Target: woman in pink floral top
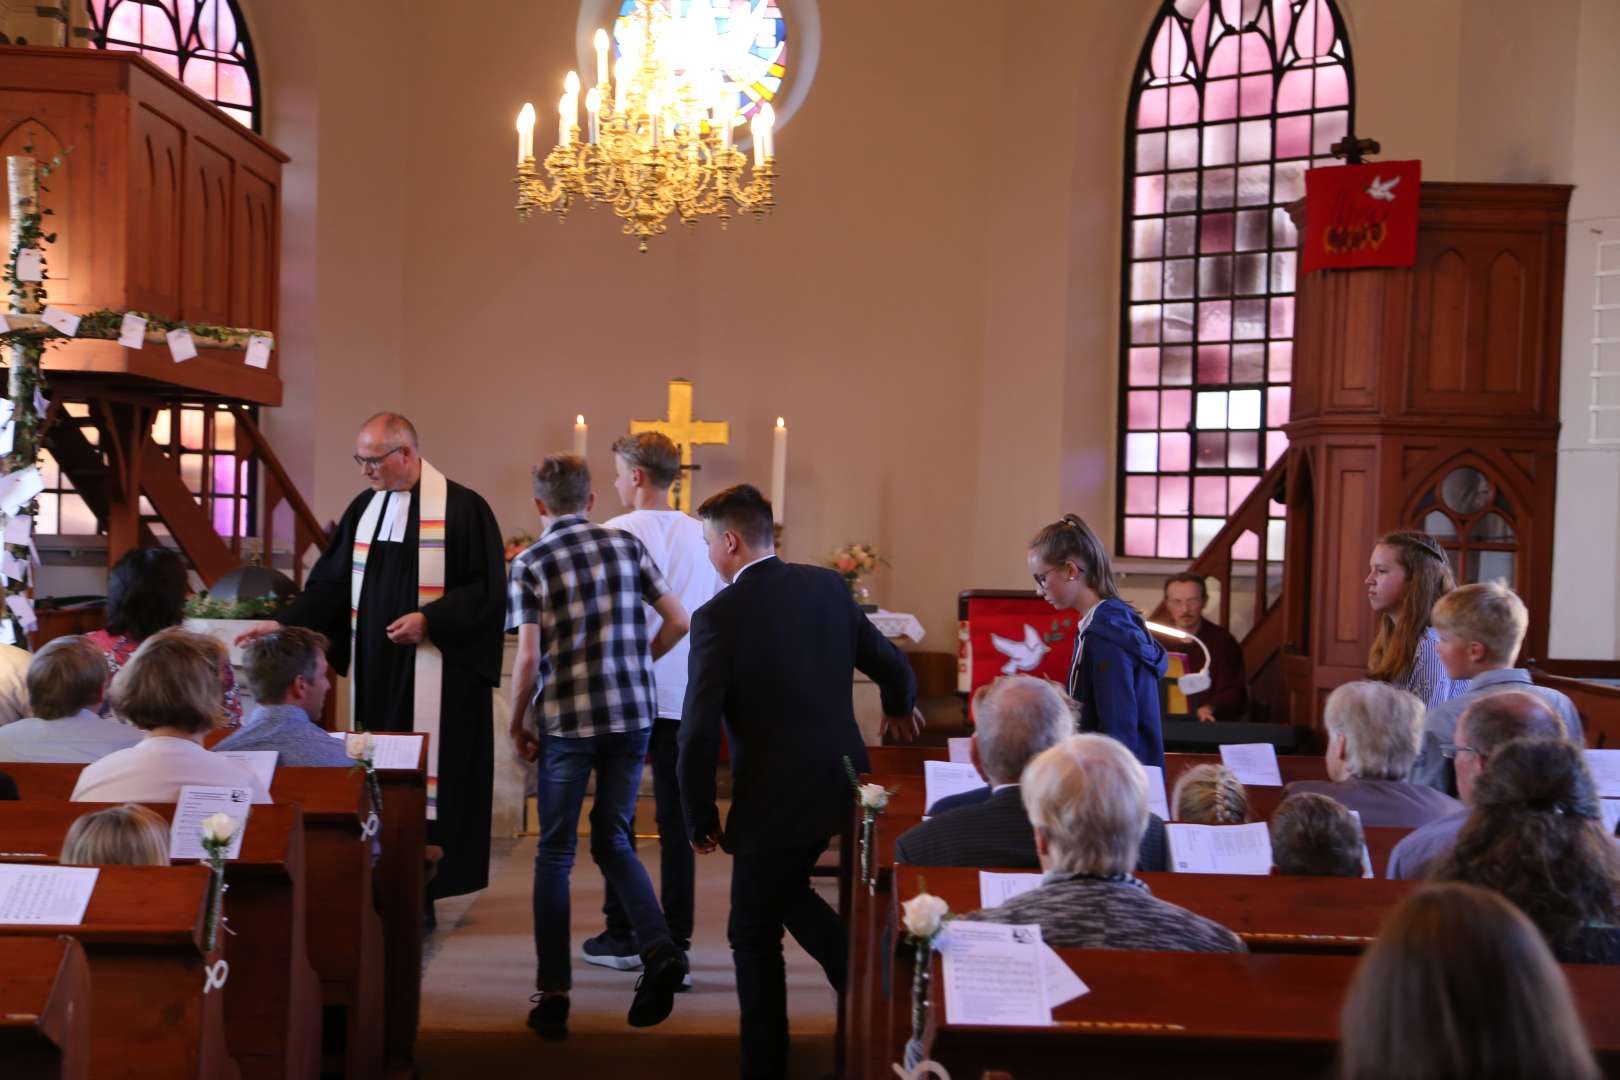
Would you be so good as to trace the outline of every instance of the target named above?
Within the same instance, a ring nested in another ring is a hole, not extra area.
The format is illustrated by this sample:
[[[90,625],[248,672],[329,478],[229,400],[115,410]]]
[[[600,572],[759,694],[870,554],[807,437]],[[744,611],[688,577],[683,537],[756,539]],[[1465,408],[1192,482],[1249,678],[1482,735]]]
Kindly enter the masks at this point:
[[[162,547],[133,549],[120,559],[108,575],[107,628],[86,635],[107,657],[110,676],[116,674],[145,639],[160,630],[183,623],[185,602],[190,592],[185,563],[177,553]],[[222,727],[238,727],[242,718],[240,695],[228,657],[221,669],[223,704]]]

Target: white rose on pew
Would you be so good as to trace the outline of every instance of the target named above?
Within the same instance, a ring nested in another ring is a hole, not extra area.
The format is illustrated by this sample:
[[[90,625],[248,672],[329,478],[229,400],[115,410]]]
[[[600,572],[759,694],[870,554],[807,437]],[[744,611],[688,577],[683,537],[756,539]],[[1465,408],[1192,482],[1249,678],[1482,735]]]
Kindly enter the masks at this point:
[[[910,900],[903,903],[903,921],[906,931],[914,938],[921,940],[931,940],[940,930],[949,911],[947,902],[936,896],[926,893],[920,893]]]
[[[349,733],[345,739],[345,749],[349,758],[358,761],[367,761],[372,758],[374,749],[374,738],[370,732]]]
[[[202,821],[200,826],[203,841],[210,844],[225,845],[230,841],[237,828],[237,820],[222,812],[217,812]]]
[[[863,808],[881,811],[887,806],[890,798],[890,792],[879,784],[868,783],[859,786],[858,791],[861,804]]]

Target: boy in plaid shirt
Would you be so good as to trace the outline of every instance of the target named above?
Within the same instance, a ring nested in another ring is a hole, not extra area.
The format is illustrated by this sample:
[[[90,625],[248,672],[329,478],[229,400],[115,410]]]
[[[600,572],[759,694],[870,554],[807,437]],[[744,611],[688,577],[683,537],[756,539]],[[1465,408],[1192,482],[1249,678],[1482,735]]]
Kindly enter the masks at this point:
[[[597,775],[591,822],[591,855],[620,898],[634,928],[644,967],[628,1016],[631,1026],[652,1026],[666,1018],[688,969],[685,956],[674,944],[648,876],[630,845],[632,814],[657,706],[652,664],[688,632],[688,615],[639,540],[630,534],[590,523],[584,516],[594,504],[587,465],[578,455],[558,454],[546,458],[534,471],[534,494],[543,529],[541,538],[513,560],[509,577],[507,629],[519,634],[509,730],[519,756],[537,762],[541,831],[535,869],[534,916],[538,968],[536,1001],[528,1025],[547,1039],[565,1038],[570,984],[570,874],[575,852],[578,820],[590,775]],[[650,641],[642,602],[651,606],[664,622]],[[539,718],[540,732],[528,732],[523,721],[531,701]]]

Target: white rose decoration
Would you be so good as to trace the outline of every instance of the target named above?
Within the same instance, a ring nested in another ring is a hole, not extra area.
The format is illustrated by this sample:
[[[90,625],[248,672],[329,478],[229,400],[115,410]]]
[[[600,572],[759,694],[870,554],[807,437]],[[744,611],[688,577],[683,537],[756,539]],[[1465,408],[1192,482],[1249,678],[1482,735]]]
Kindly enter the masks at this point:
[[[914,938],[925,940],[932,939],[939,931],[949,910],[948,904],[942,898],[926,893],[921,893],[903,904],[903,921],[906,931]]]
[[[360,732],[347,735],[345,742],[345,749],[348,756],[352,759],[359,761],[369,760],[373,756],[374,740],[371,732]]]
[[[890,798],[889,791],[880,785],[868,783],[861,785],[858,790],[861,804],[863,808],[881,810],[885,808]]]
[[[201,821],[201,836],[205,842],[222,845],[228,843],[237,829],[237,820],[222,812],[217,812]]]

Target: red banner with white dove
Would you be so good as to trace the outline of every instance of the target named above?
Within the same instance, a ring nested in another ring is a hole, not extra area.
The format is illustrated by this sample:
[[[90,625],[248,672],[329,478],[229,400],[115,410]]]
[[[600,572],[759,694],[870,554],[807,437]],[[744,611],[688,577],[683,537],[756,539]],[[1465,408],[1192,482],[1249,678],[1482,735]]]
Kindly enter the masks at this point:
[[[1409,266],[1415,263],[1422,162],[1411,160],[1313,169],[1306,173],[1306,225],[1302,248],[1302,271]]]

